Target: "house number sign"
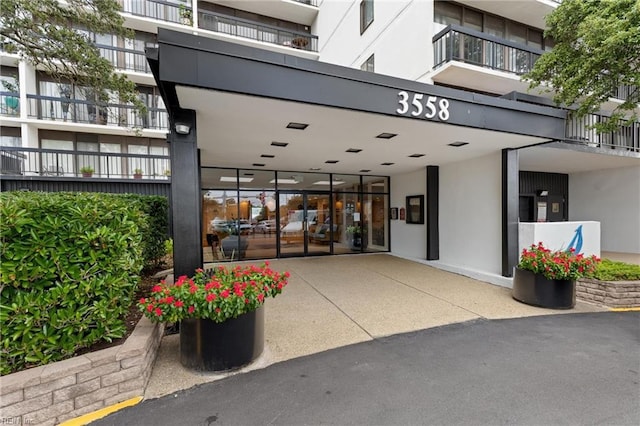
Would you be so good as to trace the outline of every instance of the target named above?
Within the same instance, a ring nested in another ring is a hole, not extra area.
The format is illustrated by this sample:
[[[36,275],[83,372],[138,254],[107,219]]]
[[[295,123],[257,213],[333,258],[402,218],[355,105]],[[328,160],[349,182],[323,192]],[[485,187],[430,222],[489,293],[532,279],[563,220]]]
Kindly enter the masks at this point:
[[[439,98],[435,96],[428,96],[418,93],[414,93],[411,95],[405,91],[400,91],[398,94],[398,108],[396,111],[397,114],[419,118],[423,118],[431,119],[436,118],[442,121],[447,121],[449,118],[449,107],[450,103],[448,99],[444,98]]]

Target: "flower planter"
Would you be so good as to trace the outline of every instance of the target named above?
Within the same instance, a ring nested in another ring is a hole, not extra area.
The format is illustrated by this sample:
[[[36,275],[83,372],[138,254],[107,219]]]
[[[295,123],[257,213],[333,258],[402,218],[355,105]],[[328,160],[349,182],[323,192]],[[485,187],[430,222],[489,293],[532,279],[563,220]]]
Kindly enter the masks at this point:
[[[262,306],[255,311],[246,313],[222,323],[217,323],[208,319],[185,319],[180,322],[180,362],[184,367],[199,371],[222,371],[241,367],[251,362],[261,355],[264,347],[264,307]]]
[[[516,268],[513,280],[512,296],[514,299],[526,304],[539,307],[555,309],[570,309],[575,306],[576,296],[576,285],[575,280],[553,280],[545,278],[542,274],[533,273],[532,271]]]

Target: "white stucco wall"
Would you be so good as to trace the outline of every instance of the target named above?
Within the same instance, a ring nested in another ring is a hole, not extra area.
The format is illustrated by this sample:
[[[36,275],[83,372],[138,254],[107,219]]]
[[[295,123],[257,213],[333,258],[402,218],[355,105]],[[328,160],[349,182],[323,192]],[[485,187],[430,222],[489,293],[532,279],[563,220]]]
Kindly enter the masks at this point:
[[[414,80],[421,79],[433,66],[432,46],[433,20],[433,2],[402,0],[374,2],[374,20],[361,36],[360,31],[360,0],[340,1],[324,1],[320,4],[320,12],[312,28],[313,33],[322,35],[319,41],[319,61],[332,63],[359,69],[371,55],[375,53],[375,73]]]
[[[440,166],[439,213],[440,263],[478,272],[501,275],[501,249],[502,239],[501,216],[501,153],[497,153],[465,161]]]
[[[569,174],[569,221],[581,221],[592,220],[601,222],[601,250],[606,251],[640,254],[640,166],[577,173]]]
[[[392,253],[405,257],[422,259],[426,259],[426,224],[406,224],[404,220],[390,220],[391,250]],[[391,177],[390,207],[396,207],[399,209],[405,207],[406,201],[406,196],[413,195],[425,195],[425,205],[426,203],[426,168],[415,172],[399,175],[395,175]]]

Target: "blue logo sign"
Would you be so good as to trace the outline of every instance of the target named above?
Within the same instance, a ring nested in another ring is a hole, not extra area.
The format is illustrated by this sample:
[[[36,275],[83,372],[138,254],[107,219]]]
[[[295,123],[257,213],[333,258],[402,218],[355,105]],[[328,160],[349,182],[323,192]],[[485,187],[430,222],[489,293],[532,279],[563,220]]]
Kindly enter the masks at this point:
[[[582,229],[583,225],[579,225],[576,229],[573,237],[567,248],[567,252],[571,251],[572,248],[575,249],[575,253],[578,254],[580,253],[582,249],[583,241]]]

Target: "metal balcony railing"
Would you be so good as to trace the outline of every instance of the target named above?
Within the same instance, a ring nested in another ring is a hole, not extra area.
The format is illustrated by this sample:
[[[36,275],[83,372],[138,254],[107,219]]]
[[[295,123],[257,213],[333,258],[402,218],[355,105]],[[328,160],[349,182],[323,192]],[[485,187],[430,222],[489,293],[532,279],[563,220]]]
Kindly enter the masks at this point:
[[[146,115],[140,115],[132,105],[116,104],[101,104],[89,101],[70,98],[35,95],[28,94],[28,117],[44,120],[65,121],[77,123],[97,124],[124,127],[133,127],[145,129],[167,130],[169,123],[166,109],[148,108]]]
[[[293,1],[316,7],[318,6],[318,1],[316,0],[293,0]]]
[[[503,71],[519,75],[529,72],[538,58],[544,53],[542,50],[533,48],[484,33],[455,25],[449,25],[433,37],[434,51],[434,69],[448,62],[457,61],[468,63],[491,69]]]
[[[621,85],[613,92],[612,97],[618,99],[625,101],[630,98],[634,97],[638,98],[638,87],[630,85]]]
[[[598,134],[593,126],[598,123],[605,123],[610,119],[605,116],[594,114],[590,114],[584,117],[571,119],[567,121],[565,136],[565,142],[576,143],[593,147],[597,147],[631,151],[640,153],[640,123],[636,122],[631,125],[621,127],[617,131]]]
[[[19,93],[7,92],[0,92],[0,115],[5,116],[19,116],[20,112],[20,106]]]
[[[192,9],[190,0],[182,2],[176,1],[148,0],[119,0],[123,12],[138,16],[146,17],[165,21],[192,25],[188,22],[192,20],[187,17],[192,16]]]
[[[304,50],[318,52],[318,37],[307,33],[285,30],[281,28],[262,24],[251,21],[212,12],[204,11],[198,11],[198,22],[199,28],[263,42]]]
[[[18,147],[0,146],[0,174],[18,176],[40,176],[74,178],[144,179],[165,180],[170,179],[170,156],[124,154],[46,149]],[[88,174],[87,170],[92,168],[93,172]],[[137,175],[136,171],[142,171],[141,175]]]
[[[133,71],[145,73],[151,73],[144,51],[141,51],[105,45],[101,45],[97,44],[96,46],[99,50],[102,57],[110,61],[113,66],[117,69],[129,71]]]

